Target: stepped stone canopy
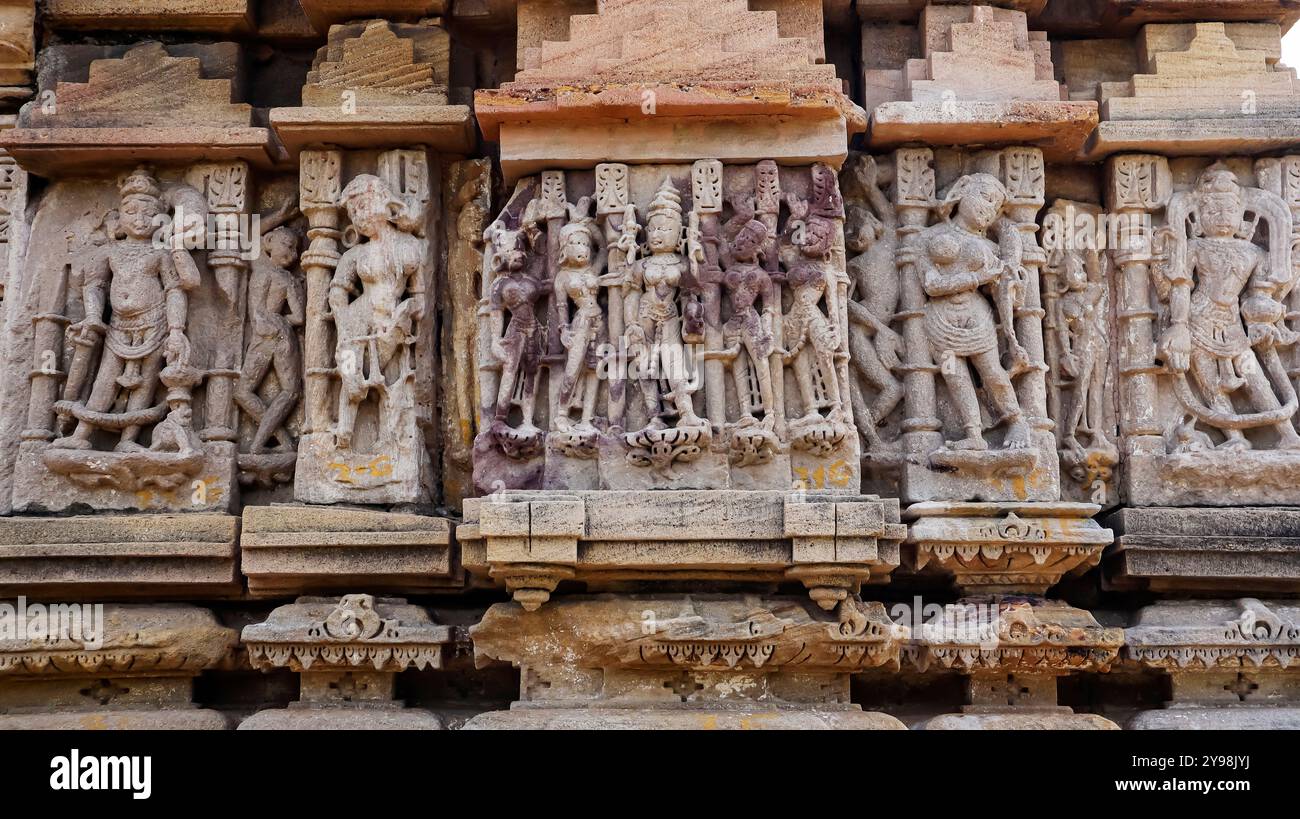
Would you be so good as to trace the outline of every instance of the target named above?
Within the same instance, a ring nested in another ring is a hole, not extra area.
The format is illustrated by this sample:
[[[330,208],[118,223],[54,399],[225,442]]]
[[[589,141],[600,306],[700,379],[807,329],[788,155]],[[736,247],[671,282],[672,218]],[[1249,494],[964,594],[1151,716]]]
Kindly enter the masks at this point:
[[[838,165],[839,144],[864,126],[862,110],[845,95],[833,65],[820,63],[820,16],[804,37],[783,33],[776,10],[752,10],[746,0],[702,4],[678,0],[650,4],[618,0],[598,0],[595,14],[570,15],[565,38],[543,36],[530,46],[520,41],[519,72],[501,88],[476,91],[475,112],[485,139],[503,142],[502,168],[509,181],[544,167],[580,167],[618,153],[632,162],[670,162],[710,154],[730,163],[773,158],[785,162],[829,161]],[[567,154],[541,157],[539,139],[546,139],[551,153],[561,147]]]

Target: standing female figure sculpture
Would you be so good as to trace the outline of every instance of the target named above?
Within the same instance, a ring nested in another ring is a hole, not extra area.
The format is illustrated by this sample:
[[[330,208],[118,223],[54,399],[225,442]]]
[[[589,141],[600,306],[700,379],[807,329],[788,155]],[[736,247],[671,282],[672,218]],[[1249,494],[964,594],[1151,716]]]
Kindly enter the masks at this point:
[[[365,240],[343,253],[329,288],[329,302],[337,332],[336,361],[341,383],[335,438],[340,449],[350,449],[358,408],[373,389],[379,391],[382,399],[378,430],[383,430],[393,423],[394,404],[413,388],[414,370],[413,354],[417,323],[424,314],[424,267],[425,243],[417,236],[422,227],[406,202],[394,194],[388,183],[376,176],[361,173],[344,188],[340,197],[352,225]]]
[[[671,179],[667,177],[658,190],[648,210],[645,229],[648,255],[636,261],[630,269],[633,284],[640,290],[636,323],[628,328],[628,349],[634,356],[648,423],[646,430],[661,430],[668,427],[661,416],[672,414],[677,416],[676,427],[698,428],[707,426],[695,413],[691,394],[698,388],[690,376],[682,329],[682,312],[678,305],[680,285],[689,268],[687,259],[681,252],[685,229],[681,197]],[[670,393],[660,396],[660,380],[668,382]]]
[[[786,198],[791,211],[780,253],[786,272],[779,277],[792,290],[793,304],[783,318],[784,362],[793,365],[804,415],[794,425],[818,424],[825,420],[837,425],[842,420],[847,397],[840,382],[837,363],[848,354],[841,348],[840,309],[836,278],[832,263],[837,227],[836,222],[824,212],[834,208],[834,204],[823,203],[815,209],[813,204],[819,199],[826,199],[830,191],[818,195],[819,179],[814,170],[814,202],[809,202],[790,195]],[[821,413],[822,407],[828,411],[824,418]]]
[[[558,430],[590,434],[596,432],[592,424],[596,407],[598,366],[597,349],[606,331],[599,295],[600,287],[607,283],[602,276],[607,256],[603,233],[589,213],[592,201],[584,196],[578,204],[569,206],[569,222],[560,231],[558,267],[554,283],[554,297],[564,308],[561,312],[560,340],[566,351],[562,382],[559,389],[554,423]],[[571,412],[581,408],[581,416],[576,428],[572,423]]]
[[[1015,278],[1014,263],[999,257],[999,247],[986,236],[1001,214],[1009,196],[999,179],[984,172],[959,178],[938,207],[942,221],[918,235],[918,272],[926,295],[925,322],[931,349],[960,418],[966,437],[946,444],[954,450],[986,450],[980,406],[970,369],[976,369],[996,416],[993,423],[1006,425],[1004,448],[1022,449],[1030,446],[1029,434],[1011,378],[1001,362],[997,318],[982,288]]]

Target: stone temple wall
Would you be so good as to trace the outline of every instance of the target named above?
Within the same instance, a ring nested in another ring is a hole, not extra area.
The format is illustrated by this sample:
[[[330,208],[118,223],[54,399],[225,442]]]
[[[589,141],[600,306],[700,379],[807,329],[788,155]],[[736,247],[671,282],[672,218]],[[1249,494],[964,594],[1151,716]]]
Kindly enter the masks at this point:
[[[43,0],[0,2],[0,728],[560,728],[564,727],[1027,728],[1300,727],[1300,78],[1281,61],[1281,39],[1300,12],[1285,0],[927,3],[922,0]]]

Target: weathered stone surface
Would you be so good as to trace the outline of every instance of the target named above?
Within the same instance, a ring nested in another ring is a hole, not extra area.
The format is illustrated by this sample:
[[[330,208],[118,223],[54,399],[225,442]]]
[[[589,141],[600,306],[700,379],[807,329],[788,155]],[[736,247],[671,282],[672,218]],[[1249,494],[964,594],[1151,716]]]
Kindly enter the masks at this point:
[[[17,453],[12,499],[14,510],[32,513],[67,512],[90,508],[125,511],[204,512],[232,510],[237,500],[235,431],[230,428],[231,391],[242,328],[237,279],[247,267],[239,238],[228,225],[247,215],[248,165],[237,163],[201,163],[160,175],[143,165],[115,180],[61,181],[46,192],[32,220],[33,241],[10,320],[23,323],[20,337],[12,339],[10,371],[29,375],[19,394],[27,399],[26,419]]]
[[[936,716],[915,727],[931,730],[1074,729],[1116,729],[1117,725],[1095,714],[1076,714],[1057,703],[1057,676],[1084,671],[1106,671],[1117,658],[1125,636],[1121,629],[1104,627],[1088,612],[1060,602],[1033,598],[968,598],[944,607],[942,614],[914,630],[903,650],[904,660],[922,672],[963,674],[967,703],[961,713]]]
[[[1089,158],[1097,159],[1119,151],[1145,150],[1174,155],[1226,153],[1255,154],[1294,146],[1293,134],[1300,128],[1300,83],[1293,68],[1277,64],[1279,28],[1272,24],[1238,24],[1232,27],[1222,22],[1145,26],[1137,38],[1133,76],[1122,82],[1099,82],[1097,88],[1102,120],[1086,147]]]
[[[220,625],[210,611],[186,605],[117,604],[99,605],[49,607],[39,622],[33,609],[20,603],[0,639],[0,729],[227,729],[229,721],[220,713],[197,709],[191,702],[192,677],[227,660],[239,637],[235,631]]]
[[[821,24],[788,25],[802,36],[784,36],[777,11],[750,8],[745,0],[729,0],[705,6],[681,0],[652,4],[599,0],[595,14],[574,14],[566,21],[534,25],[520,38],[519,73],[500,89],[477,91],[474,109],[486,139],[502,142],[501,167],[508,183],[546,168],[582,168],[614,158],[629,163],[689,161],[704,155],[728,162],[780,161],[841,163],[847,138],[866,124],[862,111],[843,94],[833,66],[818,63]]]
[[[1285,30],[1300,17],[1300,11],[1288,0],[1098,0],[1084,4],[1069,2],[1050,2],[1036,15],[1036,23],[1056,35],[1098,35],[1132,34],[1146,24],[1208,20],[1257,22],[1264,21],[1280,23]]]
[[[1054,77],[1051,50],[1045,33],[1029,30],[1025,12],[982,5],[927,5],[921,13],[918,39],[919,51],[903,64],[885,68],[866,68],[864,79],[873,107],[868,140],[873,149],[888,149],[919,142],[935,145],[1013,145],[1022,143],[1039,145],[1048,159],[1069,160],[1077,153],[1097,122],[1096,106],[1086,101],[1070,101]]]
[[[906,726],[896,718],[878,712],[759,709],[712,710],[698,709],[675,711],[663,709],[621,709],[609,707],[582,709],[545,708],[490,712],[476,716],[464,725],[463,730],[744,730],[905,730]]]
[[[266,622],[246,627],[242,635],[252,667],[264,670],[287,667],[301,674],[300,699],[285,709],[261,711],[240,723],[239,730],[309,729],[314,730],[440,730],[442,721],[428,711],[407,708],[393,697],[394,677],[407,668],[442,668],[444,647],[453,640],[451,627],[435,625],[428,612],[401,599],[377,598],[367,594],[348,594],[338,598],[301,597],[293,604],[277,608]]]
[[[1297,726],[1300,704],[1294,595],[1300,595],[1300,287],[1300,82],[1282,60],[1282,35],[1300,16],[1292,0],[270,0],[0,0],[0,594],[56,609],[57,601],[188,601],[213,608],[109,605],[125,635],[107,648],[8,637],[0,600],[0,727],[287,729],[847,728],[951,730]]]
[[[35,31],[35,0],[7,0],[0,4],[0,55],[0,102],[7,110],[32,96],[32,74],[36,54]]]
[[[485,234],[478,345],[480,411],[473,455],[475,484],[480,492],[520,489],[589,490],[803,489],[853,492],[858,488],[861,458],[849,385],[848,273],[842,226],[846,215],[836,173],[826,164],[786,169],[771,160],[728,168],[717,160],[699,160],[691,165],[641,166],[602,162],[593,172],[548,171],[522,181]]]
[[[1103,562],[1108,582],[1120,588],[1149,588],[1156,591],[1183,592],[1209,591],[1264,594],[1295,591],[1300,585],[1300,510],[1285,508],[1246,508],[1227,509],[1167,508],[1120,509],[1104,519],[1103,524],[1115,531],[1116,543]]]
[[[316,28],[323,33],[333,25],[351,20],[362,19],[369,17],[380,17],[402,21],[414,21],[418,19],[443,14],[450,4],[445,0],[299,0],[303,10]]]
[[[374,671],[394,673],[410,666],[417,668],[441,667],[442,648],[451,638],[451,628],[435,625],[426,611],[399,598],[378,598],[365,594],[350,594],[340,598],[302,597],[293,604],[277,608],[266,622],[246,627],[241,638],[248,650],[251,664],[259,670],[285,666],[299,672],[349,669],[371,667]]]
[[[368,152],[345,165],[341,150],[311,150],[302,153],[299,206],[308,219],[311,244],[303,259],[307,282],[305,424],[298,448],[294,498],[306,503],[407,504],[428,503],[436,490],[424,431],[433,424],[434,301],[437,293],[431,235],[435,235],[439,202],[431,196],[437,173],[431,168],[429,152],[421,148]],[[352,239],[340,252],[341,226]]]
[[[1066,574],[1081,572],[1097,564],[1113,535],[1090,518],[1099,508],[1093,505],[1069,503],[1015,504],[1009,503],[929,503],[911,504],[903,515],[909,526],[906,551],[911,571],[929,570],[950,574],[957,589],[963,593],[1002,593],[1043,594]]]
[[[733,579],[766,582],[787,579],[803,582],[815,600],[828,610],[867,582],[882,582],[899,563],[898,542],[906,535],[894,501],[854,495],[796,495],[773,491],[682,491],[670,492],[514,492],[465,502],[465,522],[458,527],[457,537],[466,569],[502,580],[520,604],[533,609],[545,602],[561,580],[579,579],[592,588],[622,580],[702,580]]]
[[[239,518],[225,515],[194,514],[190,515],[85,516],[66,518],[0,517],[0,594],[48,599],[143,599],[180,596],[219,597],[238,595],[242,585],[237,566]]]
[[[447,249],[446,278],[451,314],[442,324],[441,354],[442,368],[441,390],[449,406],[443,417],[444,426],[443,499],[450,508],[459,509],[464,498],[472,495],[473,445],[478,432],[478,332],[479,277],[483,269],[484,234],[491,220],[492,162],[486,158],[453,163],[444,181],[443,190],[444,229]]]
[[[441,517],[351,509],[285,505],[265,507],[249,507],[244,510],[240,538],[241,568],[253,596],[273,596],[360,587],[406,593],[418,593],[455,584],[451,553],[449,521]]]
[[[532,613],[515,604],[496,604],[471,632],[478,660],[503,659],[521,667],[521,701],[509,712],[478,716],[465,727],[693,727],[744,728],[768,724],[772,727],[899,727],[893,718],[865,715],[848,701],[848,671],[896,665],[898,645],[908,630],[886,620],[881,604],[864,604],[855,597],[840,602],[837,613],[824,612],[806,600],[767,599],[749,595],[664,597],[603,595],[596,597],[566,597]]]
[[[1120,726],[1096,714],[1049,713],[1003,714],[941,714],[914,727],[918,730],[1043,730],[1048,731],[1071,730],[1120,730]]]
[[[895,207],[903,225],[896,257],[902,282],[901,309],[904,319],[906,411],[902,439],[902,495],[905,501],[1055,501],[1060,497],[1058,460],[1052,422],[1048,417],[1042,299],[1038,274],[1047,257],[1037,238],[1037,216],[1045,197],[1043,153],[1038,149],[1021,147],[992,151],[936,154],[929,149],[901,149],[895,153]]]
[[[1298,401],[1288,373],[1296,338],[1284,319],[1295,273],[1291,256],[1300,204],[1300,157],[1168,160],[1158,155],[1125,155],[1110,159],[1108,209],[1122,219],[1119,245],[1111,248],[1123,301],[1120,305],[1121,421],[1125,495],[1131,506],[1244,506],[1293,504],[1300,459],[1300,437],[1294,425]],[[1245,223],[1247,209],[1259,217]],[[1268,252],[1255,241],[1267,241]]]
[[[17,127],[0,135],[0,144],[20,161],[26,170],[44,175],[101,170],[106,163],[124,163],[146,159],[154,161],[243,160],[264,166],[281,157],[283,151],[269,129],[253,126],[251,105],[234,101],[231,79],[206,76],[193,51],[148,41],[131,48],[120,57],[92,61],[86,82],[56,77],[40,88],[41,93],[50,92],[45,105],[25,106]]]
[[[235,34],[248,32],[254,25],[254,4],[246,0],[49,0],[43,7],[42,19],[46,25],[62,29],[149,31],[187,31]]]
[[[1163,710],[1140,712],[1126,726],[1141,729],[1242,729],[1295,727],[1300,716],[1300,607],[1294,602],[1245,598],[1234,601],[1163,601],[1141,609],[1125,633],[1125,662],[1161,671],[1171,678],[1172,699]]]
[[[473,148],[475,136],[468,106],[447,104],[450,73],[450,41],[446,30],[436,25],[397,24],[379,20],[331,26],[327,45],[319,51],[303,88],[301,107],[275,108],[270,114],[270,123],[291,153],[311,144],[326,143],[351,148],[405,147],[418,143],[457,154]]]

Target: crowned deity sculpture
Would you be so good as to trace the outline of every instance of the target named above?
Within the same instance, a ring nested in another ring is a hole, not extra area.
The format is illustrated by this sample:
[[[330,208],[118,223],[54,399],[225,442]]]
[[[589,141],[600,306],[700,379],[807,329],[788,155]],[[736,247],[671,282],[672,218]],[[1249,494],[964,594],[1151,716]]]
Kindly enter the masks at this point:
[[[848,431],[846,420],[852,416],[846,382],[840,365],[848,360],[847,340],[841,330],[841,280],[833,258],[845,211],[833,170],[818,164],[812,168],[812,200],[804,200],[792,195],[786,196],[790,213],[780,250],[784,272],[776,275],[792,292],[792,305],[782,318],[785,364],[793,366],[803,415],[790,421],[792,445],[802,449],[829,451],[840,443]]]
[[[686,241],[686,227],[680,193],[671,178],[665,178],[649,207],[645,227],[647,254],[628,267],[632,287],[627,297],[634,301],[630,308],[636,319],[626,330],[627,347],[632,360],[632,373],[640,389],[647,424],[641,431],[626,433],[630,463],[665,469],[674,461],[690,461],[699,455],[710,436],[710,425],[696,414],[692,396],[699,388],[698,377],[692,377],[694,358],[686,343],[698,341],[692,328],[699,320],[700,305],[683,290],[691,268],[687,254],[681,252]],[[676,416],[672,429],[665,420],[666,416]]]
[[[1289,257],[1290,217],[1282,200],[1259,189],[1244,189],[1233,172],[1218,162],[1201,173],[1192,190],[1174,195],[1167,210],[1168,224],[1155,235],[1159,263],[1154,267],[1157,295],[1167,306],[1168,323],[1159,337],[1157,352],[1173,376],[1174,391],[1186,414],[1170,439],[1176,452],[1214,447],[1231,452],[1253,448],[1246,431],[1270,426],[1275,432],[1277,450],[1300,450],[1300,438],[1293,424],[1298,398],[1278,350],[1293,346],[1300,337],[1286,325],[1287,313],[1283,300],[1295,283]],[[1252,241],[1260,218],[1266,218],[1270,232],[1268,251]],[[1215,442],[1194,426],[1199,423],[1221,434],[1222,440]],[[1247,205],[1257,215],[1253,221],[1246,219]]]
[[[560,339],[566,353],[553,424],[556,430],[571,436],[571,451],[578,449],[594,457],[594,442],[597,431],[593,424],[598,394],[598,346],[606,340],[607,333],[603,310],[599,302],[600,288],[610,280],[603,274],[607,257],[604,234],[590,214],[591,200],[584,196],[577,204],[568,206],[569,222],[560,230],[558,266],[554,284],[554,297],[564,308],[561,312]],[[577,423],[573,423],[572,414],[577,409],[581,414]],[[573,446],[580,440],[586,445],[579,447]]]
[[[202,375],[190,366],[191,346],[187,333],[189,294],[200,286],[200,272],[185,244],[206,218],[205,200],[196,189],[179,185],[164,194],[151,171],[140,167],[125,177],[120,186],[121,205],[115,216],[110,213],[106,243],[88,250],[81,262],[81,300],[85,315],[66,330],[73,350],[61,401],[54,406],[61,419],[76,419],[75,429],[50,444],[50,450],[92,450],[96,430],[110,431],[118,437],[113,448],[117,453],[138,453],[148,449],[139,439],[146,427],[169,419],[170,443],[158,439],[155,451],[190,452],[193,439],[190,412],[191,391]],[[156,403],[158,388],[167,387],[166,401]],[[98,363],[93,380],[88,380],[91,364],[98,353]],[[175,219],[168,212],[172,203]]]

